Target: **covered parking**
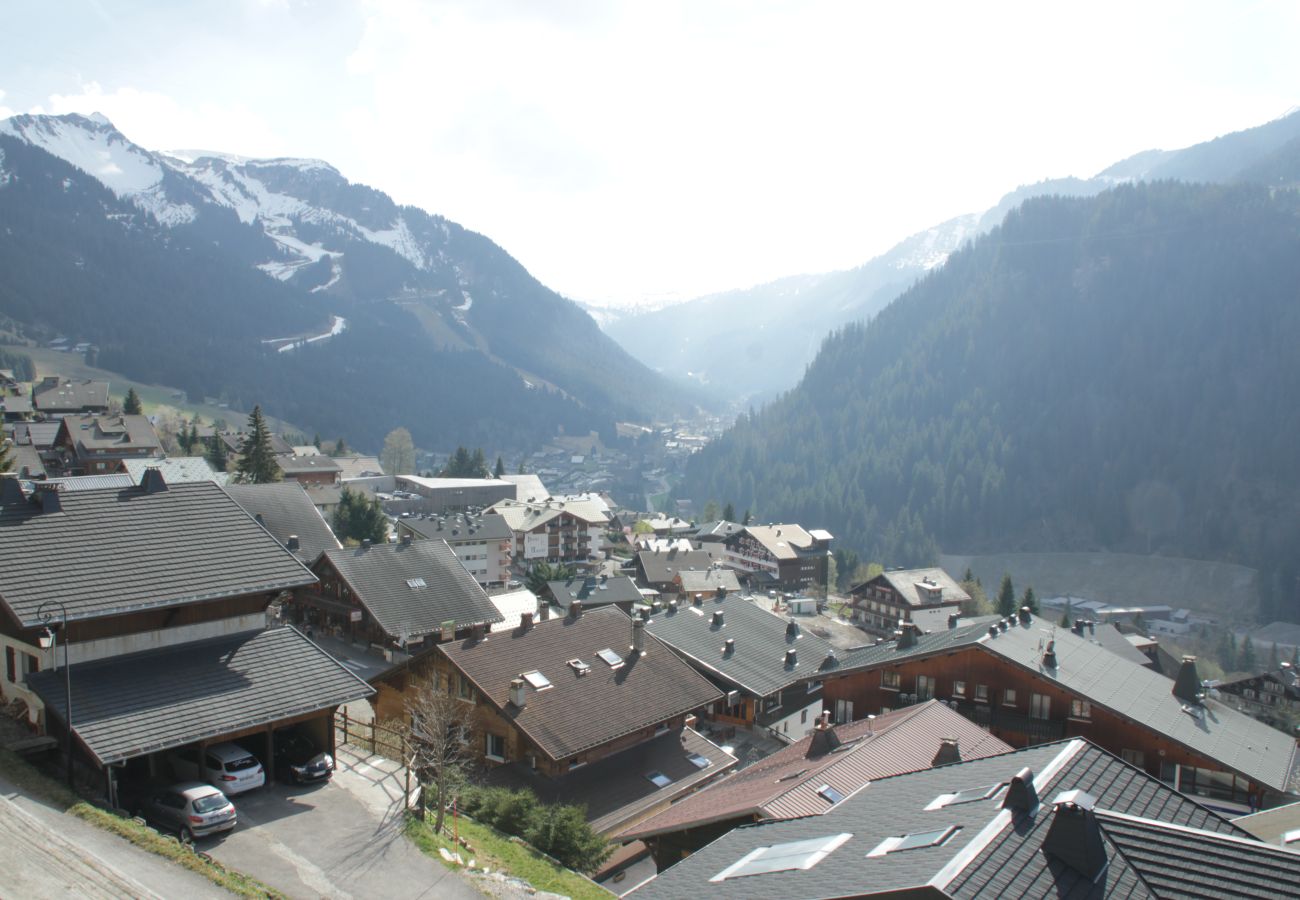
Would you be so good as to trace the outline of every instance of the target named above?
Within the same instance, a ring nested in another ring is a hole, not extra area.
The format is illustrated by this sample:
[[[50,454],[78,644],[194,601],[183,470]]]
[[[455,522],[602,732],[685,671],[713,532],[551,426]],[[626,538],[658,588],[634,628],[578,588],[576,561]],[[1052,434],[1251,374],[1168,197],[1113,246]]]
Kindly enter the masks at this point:
[[[272,779],[276,732],[290,726],[306,730],[317,747],[333,752],[332,715],[339,705],[372,695],[372,688],[294,628],[284,627],[225,636],[71,666],[72,730],[81,754],[105,774],[108,799],[116,804],[119,782],[167,775],[162,754],[191,744],[202,748],[224,741],[235,741],[259,758]],[[30,676],[29,683],[61,730],[67,723],[63,670],[46,670]]]

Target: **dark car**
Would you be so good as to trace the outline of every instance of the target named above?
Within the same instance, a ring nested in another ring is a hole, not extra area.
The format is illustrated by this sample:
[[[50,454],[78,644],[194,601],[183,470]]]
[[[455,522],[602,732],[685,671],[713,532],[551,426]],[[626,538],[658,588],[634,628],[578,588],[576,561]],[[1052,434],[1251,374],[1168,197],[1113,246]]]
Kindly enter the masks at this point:
[[[192,841],[196,838],[232,829],[236,826],[237,818],[235,807],[221,791],[210,785],[195,781],[189,781],[147,791],[140,801],[138,814],[162,830],[178,833],[182,840]]]
[[[274,755],[277,778],[282,781],[292,781],[300,784],[324,781],[330,779],[335,767],[334,759],[329,753],[318,751],[313,743],[301,733],[292,732],[283,736],[276,736]]]

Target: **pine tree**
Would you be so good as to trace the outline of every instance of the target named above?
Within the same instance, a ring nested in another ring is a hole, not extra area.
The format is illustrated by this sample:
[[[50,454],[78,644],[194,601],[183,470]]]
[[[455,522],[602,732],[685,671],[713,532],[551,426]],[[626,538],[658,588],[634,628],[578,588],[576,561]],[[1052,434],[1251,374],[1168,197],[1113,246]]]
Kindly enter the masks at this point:
[[[742,526],[746,527],[750,524],[751,518],[751,514],[749,509],[746,509],[743,517]]]
[[[1280,669],[1280,664],[1278,648],[1276,642],[1271,642],[1268,660],[1267,671],[1272,672],[1276,672]]]
[[[336,536],[341,540],[359,542],[367,540],[377,544],[387,542],[388,521],[377,498],[367,498],[364,492],[354,491],[345,487],[335,511],[331,524]]]
[[[521,457],[517,470],[517,474],[526,474],[525,458]]]
[[[133,415],[141,415],[143,411],[141,399],[132,386],[128,391],[123,403],[123,410],[124,414]]]
[[[1027,586],[1021,599],[1020,607],[1027,607],[1032,614],[1037,615],[1040,613],[1039,605],[1034,591],[1032,586]]]
[[[348,449],[343,437],[339,437],[336,442],[331,456],[342,456],[348,453]]]
[[[722,513],[722,520],[729,522],[734,522],[735,518],[735,509],[733,504],[729,501],[725,506]]]
[[[502,458],[498,454],[494,470],[493,477],[499,480],[502,478],[505,473],[505,467]]]
[[[1220,665],[1227,674],[1238,670],[1237,648],[1235,640],[1230,632],[1224,630],[1217,649]]]
[[[1005,573],[998,594],[998,614],[1004,618],[1015,615],[1016,600],[1013,583],[1009,573]]]
[[[209,443],[205,457],[210,466],[217,472],[227,472],[228,456],[225,443],[219,434],[214,434]]]
[[[322,450],[322,440],[320,435],[317,431],[314,436],[313,443],[317,450]]]
[[[280,472],[272,449],[270,433],[259,405],[255,406],[248,420],[247,431],[240,448],[240,457],[236,466],[237,479],[244,483],[268,483],[280,480]]]
[[[1256,674],[1257,659],[1253,642],[1248,634],[1243,639],[1240,652],[1238,656],[1238,662],[1241,670],[1251,674]]]
[[[1068,601],[1062,613],[1059,625],[1064,628],[1070,628],[1072,625],[1072,606]]]

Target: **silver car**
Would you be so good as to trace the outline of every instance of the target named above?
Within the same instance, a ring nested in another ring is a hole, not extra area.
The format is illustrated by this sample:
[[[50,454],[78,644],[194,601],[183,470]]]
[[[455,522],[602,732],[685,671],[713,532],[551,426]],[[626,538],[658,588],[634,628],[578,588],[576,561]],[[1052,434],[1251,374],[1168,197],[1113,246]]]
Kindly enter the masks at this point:
[[[153,790],[146,794],[141,804],[140,815],[162,830],[177,833],[183,841],[192,841],[196,838],[233,829],[237,822],[236,808],[221,791],[210,785],[195,781],[188,781]]]

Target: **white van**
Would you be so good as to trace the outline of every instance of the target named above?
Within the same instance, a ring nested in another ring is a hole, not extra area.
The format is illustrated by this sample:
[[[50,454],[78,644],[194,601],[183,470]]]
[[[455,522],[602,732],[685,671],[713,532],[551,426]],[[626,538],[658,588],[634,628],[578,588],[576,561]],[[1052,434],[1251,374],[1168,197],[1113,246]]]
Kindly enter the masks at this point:
[[[225,742],[210,746],[204,749],[201,760],[198,747],[190,746],[173,751],[168,755],[175,777],[206,781],[230,796],[264,786],[266,777],[263,767],[256,757],[234,743]]]

